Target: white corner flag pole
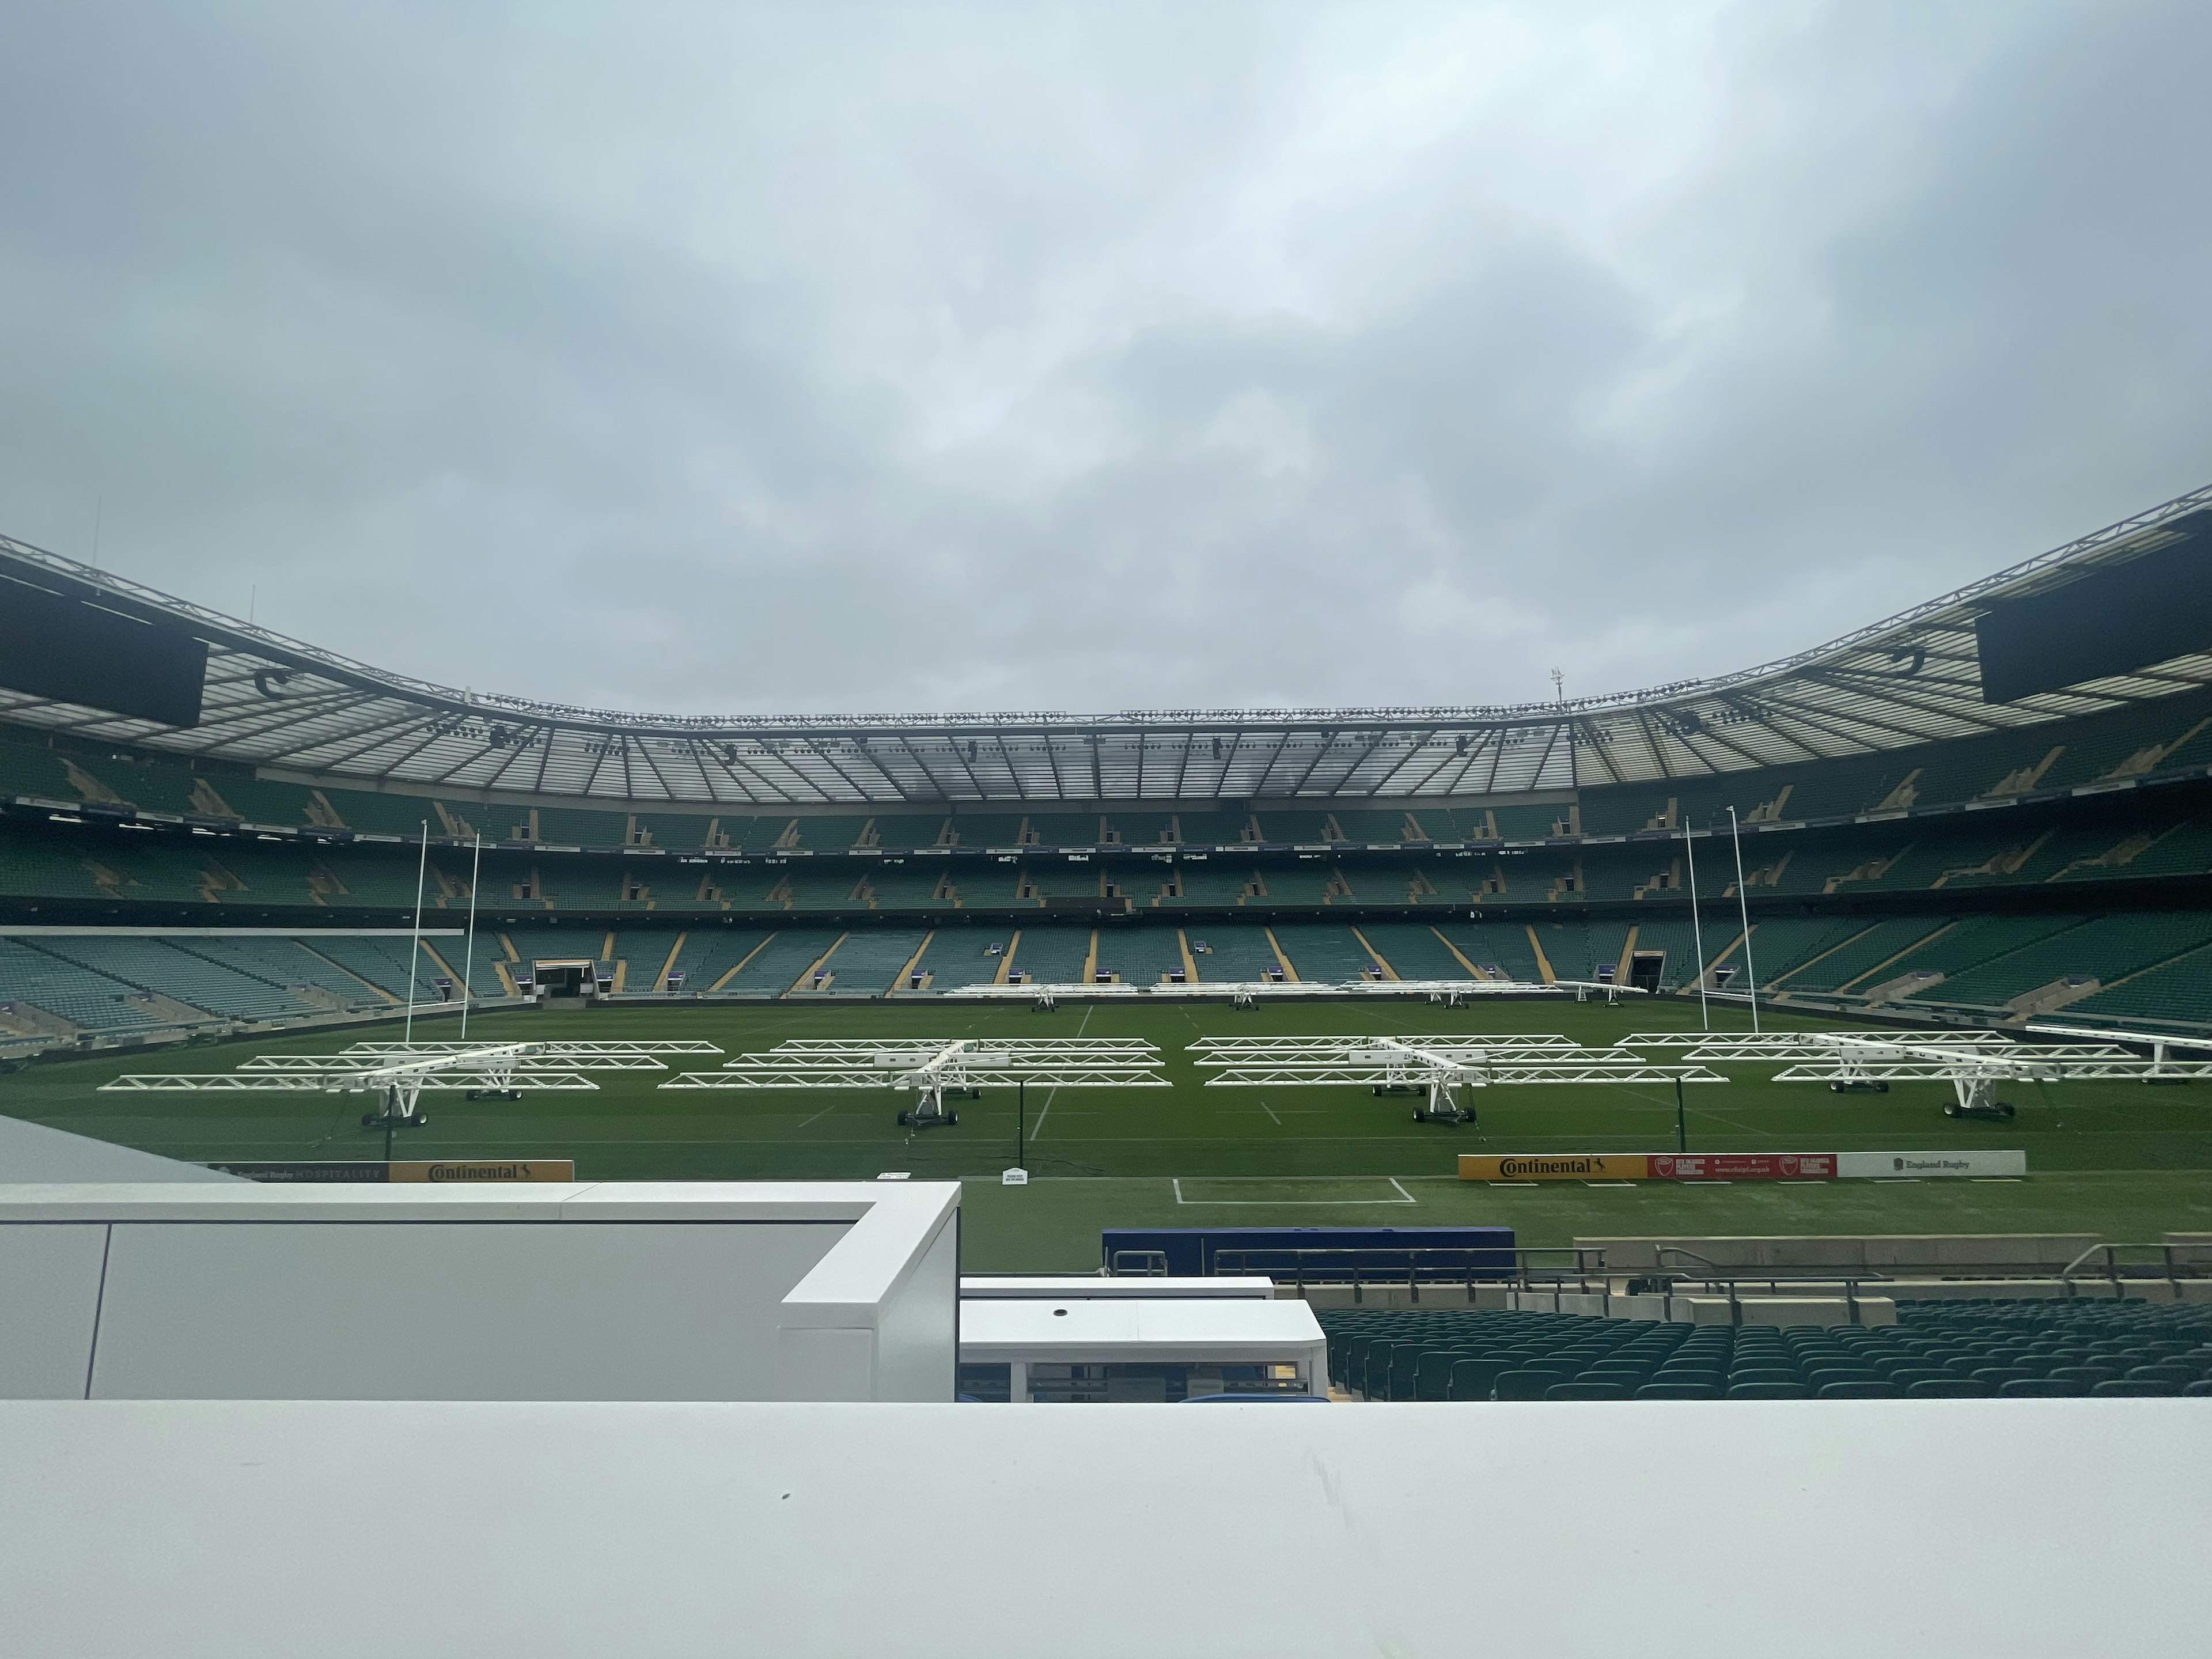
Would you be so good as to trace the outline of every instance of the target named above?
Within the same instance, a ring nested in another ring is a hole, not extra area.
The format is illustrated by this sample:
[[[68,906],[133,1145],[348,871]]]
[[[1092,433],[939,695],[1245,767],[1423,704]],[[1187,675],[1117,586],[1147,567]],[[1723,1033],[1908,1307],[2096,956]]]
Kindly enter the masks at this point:
[[[1686,818],[1683,827],[1690,887],[1694,950],[1697,965],[1697,981],[1700,1005],[1701,1029],[1710,1032],[1710,1020],[1707,994],[1708,969],[1703,953],[1701,926],[1698,913],[1698,900],[1695,874],[1693,843],[1689,824]]]
[[[473,998],[473,947],[477,911],[477,896],[479,882],[481,855],[481,835],[479,830],[476,836],[472,859],[468,932],[465,948],[460,1030],[461,1040],[465,1041],[468,1018]]]
[[[1747,894],[1741,862],[1740,830],[1735,808],[1732,804],[1729,809],[1731,822],[1741,914],[1742,918],[1745,970],[1754,1035],[1760,1031],[1750,934],[1751,929],[1747,908]]]
[[[421,851],[418,860],[418,884],[410,951],[408,1000],[404,1040],[411,1046],[411,1026],[416,1006],[417,968],[421,948],[422,915],[427,869],[427,820],[422,822]]]

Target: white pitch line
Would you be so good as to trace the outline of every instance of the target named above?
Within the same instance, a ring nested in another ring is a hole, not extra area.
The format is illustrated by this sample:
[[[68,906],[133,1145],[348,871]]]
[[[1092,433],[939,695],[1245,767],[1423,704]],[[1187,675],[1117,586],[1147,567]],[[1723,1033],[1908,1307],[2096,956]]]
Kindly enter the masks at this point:
[[[1058,1091],[1056,1085],[1048,1091],[1036,1123],[1028,1131],[1027,1139],[1032,1143],[1041,1137],[1041,1130]],[[1086,1008],[1076,1036],[1079,1040],[1086,1030],[1089,1018],[1098,1005],[1095,1004]]]
[[[1172,1180],[1176,1204],[1196,1207],[1363,1207],[1416,1206],[1419,1201],[1393,1177],[1384,1177],[1401,1196],[1390,1199],[1346,1200],[1285,1200],[1268,1199],[1243,1200],[1218,1199],[1189,1200],[1182,1194],[1179,1177]],[[1223,1177],[1226,1180],[1244,1179],[1260,1180],[1300,1179],[1296,1177]],[[1340,1180],[1344,1177],[1319,1177],[1315,1180]]]

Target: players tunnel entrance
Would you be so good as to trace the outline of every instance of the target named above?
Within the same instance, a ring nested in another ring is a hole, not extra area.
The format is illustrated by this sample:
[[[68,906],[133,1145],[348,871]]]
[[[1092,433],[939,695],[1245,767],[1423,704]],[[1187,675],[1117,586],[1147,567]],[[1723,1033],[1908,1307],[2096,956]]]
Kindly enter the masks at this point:
[[[1656,994],[1660,989],[1665,958],[1665,952],[1638,951],[1632,954],[1629,965],[1629,983],[1632,988]]]
[[[597,988],[594,962],[584,959],[566,960],[535,960],[532,964],[532,984],[541,996],[580,997],[593,994]]]

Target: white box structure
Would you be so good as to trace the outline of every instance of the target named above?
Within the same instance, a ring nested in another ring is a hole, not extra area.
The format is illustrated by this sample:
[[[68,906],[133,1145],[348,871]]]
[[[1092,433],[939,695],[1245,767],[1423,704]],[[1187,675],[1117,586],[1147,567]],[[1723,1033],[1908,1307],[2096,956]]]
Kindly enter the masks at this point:
[[[1312,1310],[1302,1299],[1188,1297],[1147,1299],[1124,1297],[964,1297],[961,1308],[960,1359],[963,1366],[1008,1366],[1008,1399],[1014,1403],[1033,1403],[1035,1373],[1041,1367],[1114,1370],[1186,1368],[1201,1374],[1226,1368],[1295,1367],[1298,1393],[1325,1397],[1328,1386],[1327,1344]],[[1108,1399],[1121,1398],[1109,1376],[1103,1381]]]
[[[1218,1299],[1268,1299],[1275,1297],[1275,1284],[1267,1277],[1225,1275],[1195,1277],[1090,1275],[963,1275],[959,1283],[963,1300],[1058,1299],[1152,1300],[1188,1298]]]
[[[954,1393],[957,1311],[957,1183],[560,1183],[506,1188],[87,1185],[0,1186],[0,1397],[77,1399],[950,1401]]]

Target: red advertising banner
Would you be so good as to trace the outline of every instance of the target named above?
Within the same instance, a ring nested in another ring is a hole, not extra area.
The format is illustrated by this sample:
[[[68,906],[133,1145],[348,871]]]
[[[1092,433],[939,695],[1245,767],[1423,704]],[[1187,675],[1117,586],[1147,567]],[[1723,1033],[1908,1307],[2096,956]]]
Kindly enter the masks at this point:
[[[1832,1153],[1651,1154],[1648,1160],[1649,1178],[1664,1180],[1753,1180],[1832,1179],[1837,1177],[1837,1157]]]

